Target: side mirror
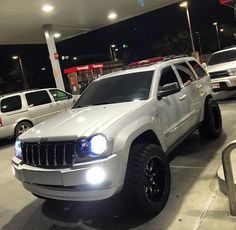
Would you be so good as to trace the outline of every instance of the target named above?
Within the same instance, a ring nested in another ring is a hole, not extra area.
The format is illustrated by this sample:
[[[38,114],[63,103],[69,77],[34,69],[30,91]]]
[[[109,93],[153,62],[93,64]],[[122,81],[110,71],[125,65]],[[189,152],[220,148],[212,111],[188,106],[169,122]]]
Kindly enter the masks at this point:
[[[174,83],[167,84],[162,87],[161,88],[159,91],[157,96],[158,100],[161,100],[162,98],[178,92],[180,91],[180,87],[178,83],[176,82]]]

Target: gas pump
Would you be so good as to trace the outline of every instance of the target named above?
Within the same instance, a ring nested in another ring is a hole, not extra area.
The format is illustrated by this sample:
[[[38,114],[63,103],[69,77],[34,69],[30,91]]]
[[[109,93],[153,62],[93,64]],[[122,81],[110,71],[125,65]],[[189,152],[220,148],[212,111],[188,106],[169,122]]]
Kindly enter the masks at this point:
[[[90,64],[88,65],[71,67],[71,68],[64,69],[64,74],[67,74],[68,80],[69,78],[70,87],[72,94],[81,94],[85,89],[92,81],[102,75],[102,69],[104,65],[102,64]]]
[[[67,75],[69,80],[71,92],[73,94],[80,94],[78,84],[78,80],[77,73],[75,72],[71,72],[73,73],[68,73],[68,75]]]

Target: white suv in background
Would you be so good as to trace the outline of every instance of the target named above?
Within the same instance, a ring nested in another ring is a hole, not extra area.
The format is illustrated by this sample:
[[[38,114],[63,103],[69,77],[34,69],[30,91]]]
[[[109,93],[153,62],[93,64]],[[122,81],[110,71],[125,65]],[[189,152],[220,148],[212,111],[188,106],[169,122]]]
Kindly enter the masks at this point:
[[[231,47],[233,48],[226,48],[217,52],[213,53],[210,57],[207,64],[207,70],[209,73],[211,78],[213,90],[216,96],[220,98],[221,95],[225,94],[229,96],[230,96],[236,93],[236,47]]]
[[[163,209],[168,199],[170,188],[170,171],[168,159],[168,154],[185,138],[197,129],[202,137],[210,139],[219,137],[222,129],[221,114],[218,105],[213,99],[210,77],[193,57],[176,58],[171,60],[159,57],[141,61],[131,65],[130,68],[105,75],[93,81],[83,93],[73,108],[41,123],[23,134],[15,142],[15,155],[12,159],[13,171],[17,179],[21,181],[26,189],[36,196],[51,199],[78,201],[89,201],[106,199],[122,191],[122,196],[132,211],[139,211],[147,215],[155,215]]]
[[[72,107],[78,98],[78,96],[74,96],[68,93],[58,89],[54,88],[48,88],[46,89],[30,90],[26,91],[18,92],[6,95],[0,95],[0,139],[11,137],[15,136],[16,137],[40,122],[45,120],[50,117],[56,114]]]

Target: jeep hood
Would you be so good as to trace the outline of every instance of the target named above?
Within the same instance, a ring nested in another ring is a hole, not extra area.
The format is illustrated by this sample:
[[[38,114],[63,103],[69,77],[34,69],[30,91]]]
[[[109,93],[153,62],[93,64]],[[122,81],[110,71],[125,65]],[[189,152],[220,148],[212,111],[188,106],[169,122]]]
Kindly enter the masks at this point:
[[[230,61],[232,62],[227,62],[213,65],[207,66],[207,71],[210,73],[220,71],[228,70],[234,68],[236,68],[236,61]]]
[[[92,106],[69,110],[61,113],[37,125],[21,135],[20,139],[24,141],[39,141],[42,137],[48,141],[75,140],[79,137],[85,136],[89,136],[96,133],[101,133],[109,127],[136,109],[140,106],[146,102],[144,101],[140,101],[136,102],[119,103],[106,105]]]

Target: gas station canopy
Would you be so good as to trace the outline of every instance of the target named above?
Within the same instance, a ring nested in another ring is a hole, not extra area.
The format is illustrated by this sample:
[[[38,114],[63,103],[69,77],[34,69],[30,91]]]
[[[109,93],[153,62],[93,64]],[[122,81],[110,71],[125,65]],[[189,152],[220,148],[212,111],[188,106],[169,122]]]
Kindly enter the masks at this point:
[[[61,37],[56,41],[64,40],[74,36],[82,34],[132,17],[175,3],[181,0],[47,0],[2,0],[0,4],[0,26],[1,30],[0,37],[0,45],[15,44],[35,44],[46,43],[45,39],[43,25],[51,25],[54,32],[60,33]],[[54,8],[52,11],[47,13],[41,10],[44,4],[51,4]],[[118,16],[112,20],[108,18],[108,15],[113,12]]]

